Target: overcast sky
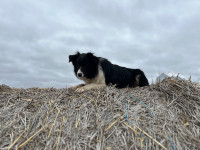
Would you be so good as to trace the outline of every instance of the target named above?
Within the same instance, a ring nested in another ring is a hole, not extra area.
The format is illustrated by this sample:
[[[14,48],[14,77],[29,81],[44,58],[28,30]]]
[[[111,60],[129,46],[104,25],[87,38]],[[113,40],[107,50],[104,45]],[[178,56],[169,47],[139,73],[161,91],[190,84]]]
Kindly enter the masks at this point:
[[[74,76],[72,64],[68,63],[68,55],[73,54],[78,50],[81,52],[94,52],[95,55],[109,59],[113,63],[123,66],[133,68],[139,68],[144,71],[150,83],[161,73],[179,73],[187,77],[191,76],[193,81],[198,82],[200,79],[200,0],[180,0],[182,1],[168,0],[165,1],[157,0],[96,0],[5,0],[0,0],[0,83],[19,88],[40,87],[50,87],[63,88],[71,86],[81,82]]]

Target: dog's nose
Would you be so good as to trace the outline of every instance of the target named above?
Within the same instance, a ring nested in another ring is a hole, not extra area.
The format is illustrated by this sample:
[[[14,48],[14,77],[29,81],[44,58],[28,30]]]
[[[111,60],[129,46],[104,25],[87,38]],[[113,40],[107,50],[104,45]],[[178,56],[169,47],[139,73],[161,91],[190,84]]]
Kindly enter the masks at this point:
[[[82,77],[83,74],[82,73],[78,73],[78,77]]]

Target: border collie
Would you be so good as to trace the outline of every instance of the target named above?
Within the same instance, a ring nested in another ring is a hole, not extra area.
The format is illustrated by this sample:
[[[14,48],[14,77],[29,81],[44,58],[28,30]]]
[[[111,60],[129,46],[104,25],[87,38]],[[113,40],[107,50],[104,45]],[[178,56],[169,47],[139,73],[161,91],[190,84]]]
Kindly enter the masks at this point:
[[[111,63],[111,62],[104,58],[94,56],[93,53],[81,53],[77,52],[77,53],[73,55],[69,55],[69,62],[73,62],[72,63],[74,67],[74,72],[77,78],[84,81],[86,83],[84,84],[80,84],[76,86],[69,88],[78,92],[81,92],[86,91],[92,89],[100,89],[100,88],[110,84],[114,85],[118,88],[133,87],[140,86],[140,87],[149,85],[148,81],[144,73],[139,69],[132,69],[119,66]]]

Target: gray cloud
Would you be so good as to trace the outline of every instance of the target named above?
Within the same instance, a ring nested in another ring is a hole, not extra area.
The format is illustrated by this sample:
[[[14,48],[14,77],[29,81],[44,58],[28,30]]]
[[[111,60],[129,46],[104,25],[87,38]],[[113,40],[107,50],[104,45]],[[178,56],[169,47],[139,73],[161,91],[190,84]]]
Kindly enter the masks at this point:
[[[31,87],[35,86],[46,87],[56,87],[60,88],[73,85],[79,82],[74,75],[72,66],[68,61],[68,55],[75,53],[78,50],[82,52],[92,51],[98,56],[107,58],[114,63],[128,67],[135,68],[141,68],[146,73],[149,80],[155,79],[158,74],[164,72],[177,72],[188,76],[191,75],[194,81],[200,80],[199,44],[200,34],[200,9],[199,11],[200,2],[195,0],[175,2],[170,0],[164,2],[158,1],[138,0],[133,2],[129,0],[119,1],[98,1],[88,0],[84,1],[78,0],[70,1],[66,0],[54,1],[29,1],[21,0],[17,1],[3,0],[0,3],[0,53],[0,66],[1,70],[0,75],[0,84],[7,84],[14,87]]]

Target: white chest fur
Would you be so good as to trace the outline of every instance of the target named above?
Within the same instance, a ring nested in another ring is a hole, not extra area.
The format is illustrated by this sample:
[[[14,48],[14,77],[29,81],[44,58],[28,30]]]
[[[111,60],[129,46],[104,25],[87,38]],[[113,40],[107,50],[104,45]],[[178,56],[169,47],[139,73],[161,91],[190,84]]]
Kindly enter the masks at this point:
[[[101,67],[99,65],[98,68],[98,72],[97,76],[91,79],[82,78],[84,79],[82,80],[86,83],[84,84],[105,84],[105,77]]]

